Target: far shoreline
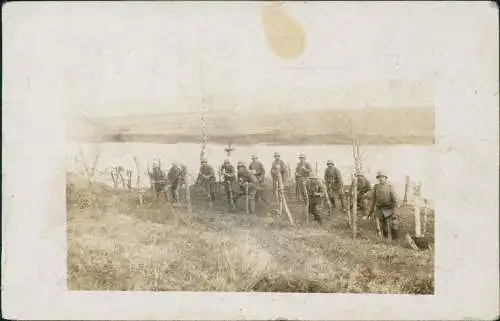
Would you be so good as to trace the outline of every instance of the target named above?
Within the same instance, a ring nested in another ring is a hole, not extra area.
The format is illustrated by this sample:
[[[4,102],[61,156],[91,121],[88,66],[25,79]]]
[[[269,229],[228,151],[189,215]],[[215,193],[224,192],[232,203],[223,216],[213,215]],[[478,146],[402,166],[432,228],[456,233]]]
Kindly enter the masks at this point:
[[[237,135],[214,135],[208,137],[208,142],[223,145],[229,144],[247,146],[261,144],[273,146],[280,145],[352,145],[352,137],[336,135],[300,135],[295,136],[289,135],[257,134],[251,134],[247,135],[239,134]],[[175,134],[141,134],[123,133],[125,134],[104,135],[97,137],[72,137],[76,142],[101,143],[135,143],[133,142],[160,144],[193,143],[201,143],[201,135]],[[373,135],[358,135],[357,139],[360,145],[435,145],[435,137],[407,135],[409,136],[386,136],[382,137]]]

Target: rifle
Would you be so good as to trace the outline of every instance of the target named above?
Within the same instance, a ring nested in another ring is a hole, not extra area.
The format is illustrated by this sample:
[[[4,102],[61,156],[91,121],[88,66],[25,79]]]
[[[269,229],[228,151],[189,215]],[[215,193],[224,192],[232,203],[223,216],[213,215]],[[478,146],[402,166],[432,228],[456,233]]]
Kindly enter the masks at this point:
[[[332,205],[330,201],[330,195],[328,194],[328,190],[325,183],[322,181],[320,181],[321,185],[321,186],[324,190],[324,192],[327,204],[328,204],[330,214],[333,214],[333,210]]]

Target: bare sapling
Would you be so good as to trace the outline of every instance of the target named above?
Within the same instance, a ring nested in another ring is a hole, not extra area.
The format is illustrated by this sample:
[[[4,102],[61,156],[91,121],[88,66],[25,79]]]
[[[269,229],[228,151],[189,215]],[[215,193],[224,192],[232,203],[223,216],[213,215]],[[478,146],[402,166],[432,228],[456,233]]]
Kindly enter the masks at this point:
[[[189,213],[192,213],[192,206],[190,192],[190,186],[187,173],[187,169],[186,172],[184,174],[184,179],[186,200],[188,208]]]
[[[113,186],[115,190],[116,189],[118,188],[118,179],[117,174],[116,176],[117,171],[116,167],[113,167],[110,172],[111,178],[113,182]]]
[[[99,145],[96,149],[96,151],[94,161],[91,168],[88,167],[87,162],[83,153],[81,146],[79,146],[79,153],[82,160],[83,166],[84,164],[84,169],[85,175],[88,181],[89,185],[92,185],[94,181],[94,178],[98,161],[98,160],[100,156],[100,149]]]
[[[137,174],[137,180],[136,185],[137,183],[137,188],[139,200],[139,204],[143,204],[144,203],[143,194],[141,183],[140,166],[138,159],[136,156],[133,156],[134,161],[136,166]]]
[[[352,220],[352,225],[353,239],[356,239],[357,233],[357,184],[357,175],[353,175],[352,180],[353,189],[352,190],[353,207]]]

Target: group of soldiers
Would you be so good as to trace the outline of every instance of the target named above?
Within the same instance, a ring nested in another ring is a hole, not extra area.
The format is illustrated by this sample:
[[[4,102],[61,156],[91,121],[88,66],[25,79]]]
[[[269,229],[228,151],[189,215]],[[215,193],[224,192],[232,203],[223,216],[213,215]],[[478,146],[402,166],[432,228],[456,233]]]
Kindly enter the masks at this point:
[[[319,224],[323,223],[318,208],[325,195],[334,209],[340,205],[342,211],[347,212],[342,174],[332,160],[328,160],[324,175],[324,180],[314,174],[312,166],[306,159],[306,155],[300,154],[298,163],[295,170],[295,184],[298,197],[308,200],[308,211]],[[384,237],[388,237],[390,229],[392,239],[398,237],[397,211],[399,200],[392,185],[387,182],[388,176],[380,170],[376,175],[377,183],[372,187],[369,181],[359,170],[356,174],[357,180],[357,206],[364,213],[363,220],[372,217],[378,220]],[[220,173],[225,189],[227,198],[232,206],[239,196],[245,195],[248,200],[248,208],[250,213],[255,213],[255,203],[263,197],[258,192],[265,183],[266,172],[263,164],[256,155],[252,155],[250,164],[240,161],[234,166],[228,157],[220,168]],[[152,168],[157,194],[165,187],[165,181],[169,181],[171,185],[172,201],[178,202],[178,186],[184,183],[186,169],[184,165],[173,164],[165,178],[161,176],[162,170],[157,166]],[[213,203],[216,199],[216,172],[206,159],[202,159],[196,184],[204,185],[207,190],[207,196]],[[276,151],[270,172],[272,180],[273,191],[276,195],[285,182],[289,181],[290,169]],[[232,191],[235,185],[239,187],[239,191]]]
[[[176,163],[173,163],[167,174],[161,169],[160,161],[154,160],[153,163],[152,170],[149,174],[152,181],[153,189],[158,200],[161,192],[167,193],[167,182],[170,183],[171,202],[175,203],[179,202],[179,187],[185,184],[187,170],[185,165],[180,165]]]

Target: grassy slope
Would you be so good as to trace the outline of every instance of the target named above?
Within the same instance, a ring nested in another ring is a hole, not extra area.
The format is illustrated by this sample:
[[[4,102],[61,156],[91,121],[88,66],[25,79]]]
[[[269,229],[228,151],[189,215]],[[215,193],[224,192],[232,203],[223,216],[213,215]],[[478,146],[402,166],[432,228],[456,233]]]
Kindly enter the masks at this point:
[[[137,205],[136,195],[129,191],[114,191],[107,187],[97,185],[92,192],[82,188],[84,183],[72,177],[68,193],[68,285],[70,290],[142,290],[249,291],[310,292],[434,293],[433,251],[413,252],[400,244],[390,247],[378,240],[365,221],[360,228],[360,237],[353,241],[344,216],[337,214],[322,227],[301,222],[299,218],[301,209],[292,201],[290,206],[297,222],[297,226],[290,226],[285,217],[279,218],[270,213],[271,206],[260,204],[257,215],[233,214],[217,214],[214,210],[206,211],[203,202],[194,201],[194,214],[188,214],[184,209],[174,208],[163,202],[149,202],[141,206]]]

